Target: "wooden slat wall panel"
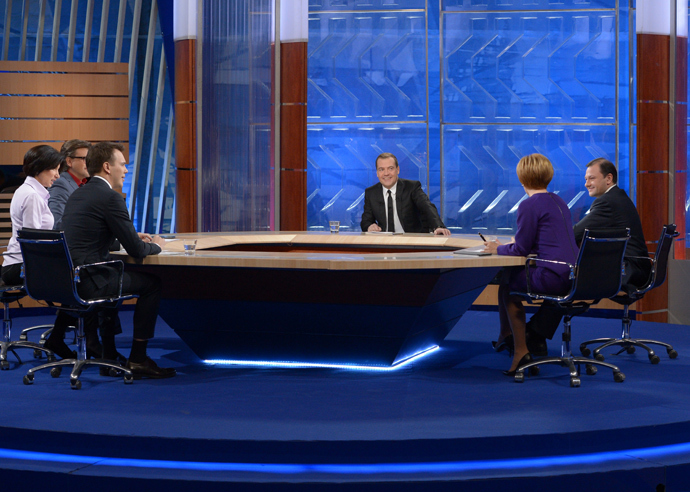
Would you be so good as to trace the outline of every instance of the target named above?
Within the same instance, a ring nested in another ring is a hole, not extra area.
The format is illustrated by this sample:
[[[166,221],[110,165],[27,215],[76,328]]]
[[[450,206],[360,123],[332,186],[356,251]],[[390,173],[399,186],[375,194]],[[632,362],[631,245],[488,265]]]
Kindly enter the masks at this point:
[[[90,141],[113,141],[129,143],[129,126],[128,63],[35,62],[13,61],[0,61],[0,86],[4,95],[0,97],[0,134],[3,138],[0,144],[0,165],[21,165],[24,153],[32,146],[44,142],[57,148],[66,140],[77,138]]]
[[[59,150],[62,146],[63,140],[58,141],[30,142],[13,142],[1,143],[2,153],[0,153],[0,165],[14,165],[22,163],[24,155],[31,147],[44,144],[49,145]],[[125,147],[124,157],[129,156],[129,146],[127,142],[121,142]],[[91,142],[94,143],[100,140],[92,139]]]
[[[93,63],[71,62],[44,62],[22,61],[0,61],[0,72],[60,72],[83,73],[122,73],[127,74],[129,69],[128,63]]]
[[[102,118],[114,119],[129,118],[129,97],[124,97],[82,96],[48,97],[0,96],[0,117],[7,118],[93,118],[100,114]]]
[[[4,94],[31,95],[87,95],[128,96],[128,74],[99,74],[25,73],[14,73],[0,72],[0,85]]]
[[[31,140],[29,147],[33,146],[37,140],[58,141],[63,141],[75,138],[90,141],[117,141],[128,140],[129,124],[128,120],[74,120],[0,120],[0,133],[3,139],[16,141]],[[30,139],[26,136],[33,135],[37,138]],[[0,154],[4,153],[2,148],[0,143]]]

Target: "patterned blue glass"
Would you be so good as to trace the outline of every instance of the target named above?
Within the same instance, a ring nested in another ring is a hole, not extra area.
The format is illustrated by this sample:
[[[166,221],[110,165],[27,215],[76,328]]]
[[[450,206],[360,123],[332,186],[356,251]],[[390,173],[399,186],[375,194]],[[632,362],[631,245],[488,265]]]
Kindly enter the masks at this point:
[[[446,11],[493,11],[516,10],[546,10],[550,11],[567,10],[596,9],[616,8],[616,0],[443,0],[443,9]]]
[[[383,152],[391,152],[397,156],[401,170],[400,178],[419,180],[425,189],[427,180],[427,164],[426,124],[372,124],[368,125],[345,124],[341,125],[308,125],[308,171],[307,189],[308,229],[313,230],[328,229],[328,220],[340,220],[341,229],[359,231],[363,205],[364,189],[378,182],[375,167],[376,157]]]
[[[448,13],[443,18],[444,85],[444,122],[518,122],[522,123],[543,122],[555,123],[614,122],[616,118],[616,74],[615,13],[598,11],[592,12],[468,13]]]
[[[308,100],[308,119],[310,123],[336,121],[421,121],[426,120],[426,84],[427,70],[425,12],[411,12],[311,13],[309,17]]]
[[[425,0],[309,0],[308,8],[310,12],[325,11],[356,11],[379,10],[390,11],[408,9],[425,9]]]
[[[516,165],[522,156],[534,153],[541,153],[549,158],[555,169],[554,177],[548,189],[562,197],[571,209],[574,221],[579,220],[589,208],[592,200],[584,189],[584,176],[586,164],[597,156],[615,160],[616,144],[615,126],[555,125],[525,125],[516,127],[507,125],[475,126],[447,125],[444,130],[443,141],[445,173],[444,188],[444,221],[453,232],[470,233],[479,229],[506,234],[515,229],[517,205],[526,195],[516,176]]]

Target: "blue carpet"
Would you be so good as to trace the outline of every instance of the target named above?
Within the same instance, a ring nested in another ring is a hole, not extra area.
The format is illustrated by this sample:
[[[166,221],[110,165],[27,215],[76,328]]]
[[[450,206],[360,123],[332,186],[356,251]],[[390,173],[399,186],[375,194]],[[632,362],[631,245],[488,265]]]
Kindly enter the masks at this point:
[[[140,380],[131,385],[98,375],[97,368],[84,371],[81,391],[70,390],[67,374],[53,380],[47,372],[38,373],[32,387],[20,382],[26,369],[36,363],[27,349],[19,352],[26,364],[0,373],[4,426],[0,427],[0,448],[99,457],[251,464],[310,464],[310,479],[284,468],[269,473],[271,479],[255,470],[215,470],[211,479],[199,470],[154,471],[136,466],[78,466],[81,477],[117,476],[133,478],[288,483],[300,480],[330,482],[334,476],[317,467],[326,464],[475,463],[479,460],[510,460],[632,450],[690,442],[690,327],[634,321],[632,335],[670,341],[681,355],[670,361],[662,349],[660,365],[651,365],[644,351],[616,356],[606,354],[627,376],[625,383],[615,383],[609,370],[601,368],[596,376],[582,375],[582,387],[571,389],[565,368],[544,365],[540,375],[517,384],[500,373],[510,365],[509,357],[493,352],[489,343],[498,333],[497,313],[470,311],[460,320],[438,352],[394,372],[367,372],[337,369],[300,369],[219,367],[202,363],[160,319],[149,352],[159,364],[177,367],[178,377],[167,380]],[[633,486],[654,486],[676,476],[679,485],[690,460],[690,450],[680,448],[663,457],[633,451],[580,463],[573,459],[537,466],[535,461],[507,464],[504,468],[454,467],[397,471],[384,468],[362,471],[371,481],[410,480],[463,481],[468,490],[484,490],[473,480],[500,480],[509,477],[529,477],[547,484],[549,475],[602,474],[611,482],[622,469],[638,470]],[[620,320],[589,318],[573,319],[574,348],[584,339],[620,334]],[[43,460],[0,458],[0,468],[75,475],[74,463],[47,465]],[[129,353],[132,311],[121,313],[125,333],[117,338],[120,350]],[[52,321],[52,316],[17,317],[12,330],[16,338],[22,327]],[[336,480],[362,482],[361,474],[348,467]],[[549,344],[550,354],[560,354],[560,342]]]

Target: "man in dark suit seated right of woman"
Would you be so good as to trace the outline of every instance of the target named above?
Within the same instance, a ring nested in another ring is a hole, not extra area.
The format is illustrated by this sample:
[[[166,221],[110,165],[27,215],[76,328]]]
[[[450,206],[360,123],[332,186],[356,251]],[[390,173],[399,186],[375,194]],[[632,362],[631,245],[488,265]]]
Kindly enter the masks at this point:
[[[631,236],[626,249],[625,272],[622,284],[622,290],[631,290],[642,285],[648,280],[651,269],[651,262],[647,261],[648,253],[639,215],[634,204],[625,191],[617,186],[617,171],[615,165],[606,159],[598,157],[587,164],[585,176],[585,186],[590,196],[595,198],[587,215],[574,226],[575,239],[579,247],[586,229],[629,228]],[[552,339],[561,322],[562,314],[555,306],[544,303],[532,317],[526,326],[527,345],[532,355],[547,355],[546,339]]]

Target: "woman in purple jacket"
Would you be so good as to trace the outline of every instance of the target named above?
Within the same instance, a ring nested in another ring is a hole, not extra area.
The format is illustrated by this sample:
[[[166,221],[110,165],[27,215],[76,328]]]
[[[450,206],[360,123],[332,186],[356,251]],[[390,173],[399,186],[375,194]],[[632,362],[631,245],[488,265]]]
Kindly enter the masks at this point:
[[[542,154],[532,154],[521,159],[517,166],[517,175],[528,197],[520,203],[517,212],[517,229],[513,243],[503,245],[496,241],[486,243],[486,251],[499,255],[526,256],[533,254],[541,259],[552,260],[575,264],[578,249],[575,242],[570,211],[562,198],[546,190],[554,174],[552,163]],[[525,267],[515,267],[506,270],[499,287],[498,300],[500,320],[500,334],[495,346],[496,350],[510,349],[509,339],[512,333],[514,350],[511,368],[503,373],[513,377],[518,366],[532,361],[525,342],[525,311],[520,296],[510,296],[511,291],[527,291]],[[569,278],[570,268],[566,265],[537,261],[536,268],[530,268],[530,287],[533,292],[558,294],[567,292],[571,284]]]

